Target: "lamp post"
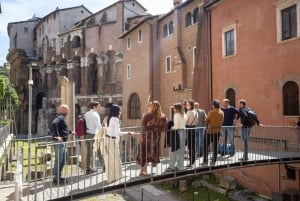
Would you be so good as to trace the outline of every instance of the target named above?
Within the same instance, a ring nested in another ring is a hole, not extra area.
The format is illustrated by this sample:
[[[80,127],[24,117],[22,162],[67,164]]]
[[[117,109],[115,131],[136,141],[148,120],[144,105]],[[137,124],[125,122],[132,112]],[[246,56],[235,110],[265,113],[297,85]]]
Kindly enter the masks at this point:
[[[28,184],[30,183],[31,179],[31,143],[32,133],[31,129],[32,125],[32,88],[33,84],[32,73],[32,67],[37,67],[37,63],[30,63],[29,68],[29,77],[28,82],[29,96],[28,105],[29,109],[28,110]]]

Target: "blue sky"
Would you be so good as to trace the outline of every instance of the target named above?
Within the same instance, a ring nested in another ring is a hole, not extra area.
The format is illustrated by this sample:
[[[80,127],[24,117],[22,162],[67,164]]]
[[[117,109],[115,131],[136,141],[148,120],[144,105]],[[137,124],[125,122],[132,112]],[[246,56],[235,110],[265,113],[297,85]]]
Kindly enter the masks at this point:
[[[92,12],[94,13],[102,9],[107,6],[116,2],[118,0],[0,0],[2,11],[0,15],[0,67],[6,62],[6,55],[8,54],[9,44],[9,38],[7,32],[7,24],[11,22],[25,21],[33,17],[34,14],[37,17],[43,17],[57,8],[55,7],[64,8],[76,6],[83,5]],[[173,8],[173,0],[138,0],[138,2],[146,8],[148,13],[155,14],[160,14],[165,13],[169,11]]]

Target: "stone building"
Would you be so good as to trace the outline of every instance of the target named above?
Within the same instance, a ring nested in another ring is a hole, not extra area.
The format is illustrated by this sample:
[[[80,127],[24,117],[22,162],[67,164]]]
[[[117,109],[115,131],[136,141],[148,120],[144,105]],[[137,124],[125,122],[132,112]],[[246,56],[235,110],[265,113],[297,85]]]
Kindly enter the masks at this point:
[[[71,81],[75,81],[76,116],[86,111],[90,102],[94,100],[100,101],[101,105],[105,105],[109,103],[117,103],[122,106],[122,67],[123,53],[122,40],[117,38],[129,27],[128,19],[136,17],[136,20],[143,18],[146,9],[135,0],[121,0],[93,14],[83,6],[61,9],[57,9],[39,20],[34,27],[30,27],[33,34],[32,40],[34,54],[31,56],[23,46],[11,45],[7,58],[11,65],[12,83],[16,86],[20,86],[19,95],[24,97],[24,103],[20,109],[16,118],[18,133],[27,134],[28,106],[28,92],[27,88],[28,72],[28,66],[32,66],[33,70],[33,81],[34,79],[32,109],[33,116],[32,133],[45,134],[48,123],[54,116],[58,105],[60,104],[60,85],[59,81],[61,76],[65,76]],[[21,75],[24,78],[22,83],[17,83]],[[10,41],[13,40],[14,35],[9,32]],[[104,109],[100,114],[104,116]],[[11,25],[17,26],[18,22]]]

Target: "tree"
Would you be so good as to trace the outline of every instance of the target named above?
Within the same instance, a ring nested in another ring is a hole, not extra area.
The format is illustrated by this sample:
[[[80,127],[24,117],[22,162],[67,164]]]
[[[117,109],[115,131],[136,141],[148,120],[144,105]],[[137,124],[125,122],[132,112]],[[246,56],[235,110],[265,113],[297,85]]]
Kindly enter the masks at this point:
[[[5,113],[8,111],[12,112],[16,111],[20,104],[18,96],[15,90],[9,81],[8,77],[4,75],[0,75],[0,111],[1,115],[9,115]]]

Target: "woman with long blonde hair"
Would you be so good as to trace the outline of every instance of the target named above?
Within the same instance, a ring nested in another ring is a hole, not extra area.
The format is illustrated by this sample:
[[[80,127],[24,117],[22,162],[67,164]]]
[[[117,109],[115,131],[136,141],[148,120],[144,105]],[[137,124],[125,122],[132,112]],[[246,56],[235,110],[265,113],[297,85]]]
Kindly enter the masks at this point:
[[[147,165],[150,161],[152,163],[152,167],[155,167],[160,161],[159,156],[159,152],[161,132],[162,132],[166,131],[167,125],[167,120],[165,115],[161,110],[161,106],[159,102],[157,101],[153,101],[149,106],[149,112],[143,117],[142,124],[142,136],[140,142],[139,148],[139,152],[137,158],[137,162],[141,167],[140,175],[144,176],[147,175]]]

